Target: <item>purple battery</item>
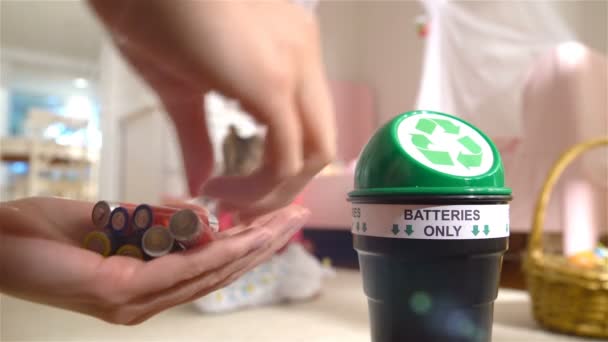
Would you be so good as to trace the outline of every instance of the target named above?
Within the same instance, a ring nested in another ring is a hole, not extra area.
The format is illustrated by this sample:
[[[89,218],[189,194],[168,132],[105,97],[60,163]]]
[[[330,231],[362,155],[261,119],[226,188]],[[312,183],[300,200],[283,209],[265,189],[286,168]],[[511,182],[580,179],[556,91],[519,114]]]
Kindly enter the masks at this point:
[[[110,227],[110,223],[112,211],[117,208],[120,207],[126,208],[128,210],[133,210],[136,205],[128,203],[112,202],[102,200],[97,202],[93,207],[91,213],[91,219],[94,226],[99,229],[102,229]]]
[[[120,236],[125,236],[129,235],[131,231],[130,228],[129,212],[127,208],[121,207],[117,207],[112,210],[110,217],[110,221],[109,225],[113,232],[118,234]]]
[[[150,228],[153,224],[154,219],[154,215],[152,207],[146,204],[140,204],[134,209],[132,217],[132,221],[134,230],[142,231]]]

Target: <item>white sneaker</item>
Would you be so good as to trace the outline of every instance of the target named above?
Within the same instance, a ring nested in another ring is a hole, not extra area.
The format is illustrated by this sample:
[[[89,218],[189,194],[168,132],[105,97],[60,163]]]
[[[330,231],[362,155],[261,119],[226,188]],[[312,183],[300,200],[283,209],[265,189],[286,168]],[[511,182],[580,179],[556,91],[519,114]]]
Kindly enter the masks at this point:
[[[330,267],[322,264],[313,256],[306,251],[300,244],[291,243],[283,253],[275,255],[267,262],[256,267],[231,284],[193,302],[200,311],[207,313],[213,313],[228,312],[249,307],[269,305],[285,301],[302,301],[312,298],[320,293],[323,279],[333,273]]]

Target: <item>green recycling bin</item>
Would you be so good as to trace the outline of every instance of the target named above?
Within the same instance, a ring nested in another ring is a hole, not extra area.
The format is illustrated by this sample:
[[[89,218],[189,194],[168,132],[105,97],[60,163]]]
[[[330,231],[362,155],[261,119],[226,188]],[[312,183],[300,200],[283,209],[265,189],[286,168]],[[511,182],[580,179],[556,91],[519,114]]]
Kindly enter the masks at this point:
[[[454,342],[490,341],[493,316],[493,304],[497,294],[503,255],[508,249],[510,188],[505,187],[503,165],[497,148],[483,132],[461,119],[443,113],[419,110],[401,114],[378,130],[363,149],[357,165],[353,191],[347,195],[352,205],[352,229],[354,247],[357,251],[365,292],[368,302],[372,342],[406,341],[425,342],[429,341]]]

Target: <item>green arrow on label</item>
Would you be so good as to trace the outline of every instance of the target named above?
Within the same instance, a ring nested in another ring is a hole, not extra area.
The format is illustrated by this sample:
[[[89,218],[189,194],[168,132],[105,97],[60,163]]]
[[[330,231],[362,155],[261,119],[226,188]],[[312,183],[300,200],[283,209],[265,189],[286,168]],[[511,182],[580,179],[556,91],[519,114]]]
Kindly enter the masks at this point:
[[[392,229],[393,234],[396,235],[399,233],[399,228],[397,224],[393,224]]]
[[[412,144],[432,163],[438,165],[454,165],[453,161],[450,155],[447,151],[434,151],[427,148],[433,143],[425,134],[411,134]],[[447,131],[454,131],[454,126],[458,132],[459,127],[446,120],[432,120],[423,118],[419,120],[416,126],[417,130],[431,135],[438,123]]]
[[[411,138],[411,144],[432,164],[443,167],[455,166],[459,164],[468,169],[482,166],[483,156],[482,146],[480,146],[480,142],[475,140],[475,132],[471,133],[466,133],[459,137],[461,133],[461,126],[455,120],[422,118],[417,121],[414,132],[410,132]],[[438,136],[436,129],[439,125],[443,131],[438,135],[454,135],[448,141],[456,137],[459,144],[449,144],[447,147],[437,143],[445,140]],[[464,149],[452,158],[450,153],[460,149]]]
[[[432,144],[432,143],[428,138],[427,136],[420,134],[412,134],[412,143],[416,146],[423,149],[427,149],[428,145]]]
[[[483,232],[485,233],[486,237],[489,233],[490,232],[489,225],[484,225],[484,230]]]
[[[448,120],[438,119],[433,119],[433,121],[444,129],[446,133],[454,134],[458,134],[460,130],[460,127]]]
[[[472,232],[476,237],[480,231],[479,232],[478,225],[474,225],[473,228]]]
[[[506,224],[506,232],[509,232],[509,224]]]
[[[464,166],[468,168],[473,167],[477,167],[481,165],[482,159],[482,155],[480,154],[476,155],[470,154],[465,154],[461,152],[460,152],[457,158],[458,161]]]
[[[409,237],[414,231],[412,225],[406,225],[406,227],[405,231]]]
[[[464,147],[472,153],[475,154],[480,154],[482,150],[480,146],[472,139],[468,136],[465,136],[457,140],[464,146]]]
[[[428,160],[434,164],[441,165],[453,165],[453,162],[448,152],[427,150],[419,148],[419,150]]]
[[[418,121],[416,125],[416,129],[420,131],[424,132],[428,134],[432,134],[437,124],[432,120],[423,118]]]
[[[356,224],[356,230],[359,231],[360,229],[360,225],[358,221]]]
[[[473,167],[477,167],[481,165],[482,159],[482,150],[480,146],[472,139],[468,136],[464,136],[457,140],[459,143],[468,150],[472,154],[468,154],[460,152],[457,159],[462,165],[468,168]]]
[[[362,225],[362,231],[365,232],[367,231],[367,227],[365,221]]]

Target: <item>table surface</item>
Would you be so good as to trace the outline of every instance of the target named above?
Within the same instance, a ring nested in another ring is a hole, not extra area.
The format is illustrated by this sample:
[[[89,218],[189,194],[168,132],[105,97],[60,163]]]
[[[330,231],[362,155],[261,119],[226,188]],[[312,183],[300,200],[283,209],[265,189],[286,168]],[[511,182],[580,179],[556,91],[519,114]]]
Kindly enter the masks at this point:
[[[233,313],[214,315],[203,315],[196,311],[192,305],[183,305],[167,311],[137,326],[132,327],[112,325],[83,315],[32,303],[6,296],[0,297],[0,341],[99,341],[103,340],[134,341],[182,341],[186,340],[207,341],[307,341],[370,341],[366,299],[362,291],[360,275],[357,271],[339,270],[336,276],[328,280],[320,297],[310,302],[251,309]],[[554,334],[540,329],[531,317],[529,297],[524,291],[501,290],[495,306],[495,315],[493,331],[493,342],[545,341],[560,342],[589,340]]]

